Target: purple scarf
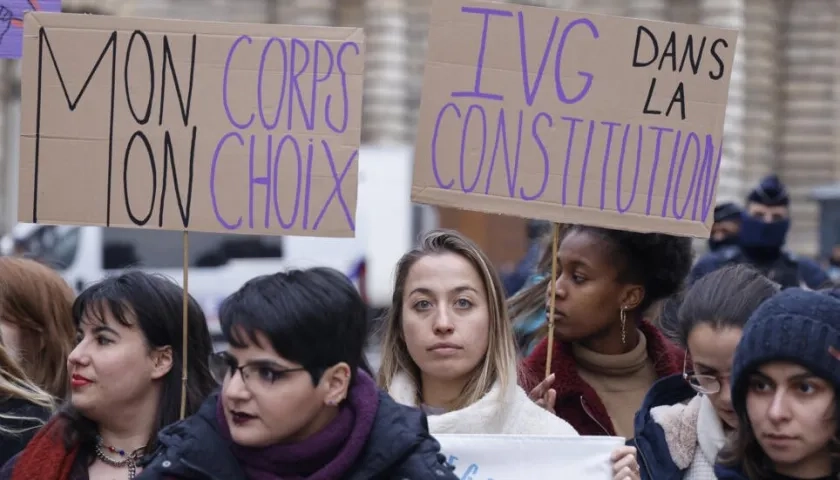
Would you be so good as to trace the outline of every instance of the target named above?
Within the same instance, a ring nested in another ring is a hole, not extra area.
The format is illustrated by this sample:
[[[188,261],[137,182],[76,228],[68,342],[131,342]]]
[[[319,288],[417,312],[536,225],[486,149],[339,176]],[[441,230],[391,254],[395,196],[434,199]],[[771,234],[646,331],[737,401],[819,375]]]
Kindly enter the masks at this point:
[[[231,450],[251,480],[334,480],[342,478],[349,470],[362,452],[372,428],[379,404],[378,390],[372,378],[362,370],[358,370],[347,400],[340,405],[338,414],[334,420],[320,431],[295,444],[279,444],[262,448],[250,448],[232,444]],[[222,436],[229,441],[232,441],[224,413],[220,397],[217,409],[217,418]]]

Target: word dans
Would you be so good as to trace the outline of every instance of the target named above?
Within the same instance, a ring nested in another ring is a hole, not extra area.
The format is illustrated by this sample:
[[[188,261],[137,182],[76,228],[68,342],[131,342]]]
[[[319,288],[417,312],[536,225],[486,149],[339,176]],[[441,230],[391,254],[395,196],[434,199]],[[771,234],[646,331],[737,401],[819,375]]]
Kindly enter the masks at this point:
[[[313,47],[298,38],[287,40],[275,37],[268,38],[263,46],[257,76],[254,103],[246,117],[235,116],[229,98],[229,78],[235,54],[243,42],[251,45],[254,39],[244,34],[235,40],[228,53],[223,75],[222,98],[228,121],[236,128],[242,130],[250,128],[258,115],[264,130],[272,131],[279,127],[285,103],[286,115],[285,130],[293,130],[296,113],[303,119],[303,125],[307,131],[314,131],[319,117],[334,133],[342,133],[347,129],[349,118],[348,74],[344,65],[344,56],[349,53],[357,56],[361,54],[361,47],[356,42],[343,42],[334,53],[332,44],[322,40],[315,40]],[[319,95],[319,87],[332,79],[336,71],[341,83],[341,110],[333,120],[334,100],[333,94]],[[265,99],[266,87],[278,89],[279,95],[275,105]],[[282,68],[267,67],[272,54],[272,45],[281,60]],[[280,81],[265,80],[268,72],[282,74]],[[309,93],[308,98],[304,99],[304,92]]]
[[[707,37],[703,36],[695,52],[695,39],[690,33],[686,37],[682,53],[678,64],[678,41],[676,32],[672,30],[660,53],[660,43],[655,34],[647,28],[640,25],[637,29],[635,41],[632,66],[636,68],[647,68],[658,61],[656,69],[661,72],[668,64],[670,72],[682,74],[687,62],[693,74],[699,75],[703,57],[706,51]],[[712,41],[708,51],[714,62],[715,66],[707,72],[710,79],[719,80],[724,76],[725,66],[718,49],[730,47],[725,39],[719,38]],[[674,106],[679,106],[681,119],[686,119],[686,104],[684,83],[680,81],[676,87],[664,115],[669,117]],[[652,76],[647,97],[643,109],[643,114],[656,115],[661,115],[663,111],[652,108],[651,103],[656,88],[657,78]],[[651,47],[642,54],[642,42],[646,38],[645,43]]]
[[[123,55],[125,63],[122,78],[127,106],[138,128],[151,122],[156,89],[160,88],[157,121],[159,126],[163,126],[167,86],[167,72],[171,75],[180,110],[182,124],[191,131],[189,158],[186,162],[177,161],[174,152],[171,130],[165,128],[163,138],[163,165],[159,168],[155,151],[147,135],[139,128],[130,136],[124,151],[123,199],[128,216],[133,223],[139,226],[147,224],[153,216],[156,203],[158,207],[158,227],[164,224],[164,208],[168,185],[167,180],[170,170],[182,224],[186,229],[189,225],[192,193],[194,156],[198,133],[197,126],[190,127],[190,111],[194,78],[197,37],[192,34],[189,61],[185,66],[190,71],[179,76],[176,70],[170,41],[167,35],[162,36],[161,55],[159,63],[155,61],[152,45],[144,31],[136,30],[131,33]],[[55,56],[45,28],[41,27],[39,35],[35,154],[34,163],[34,180],[33,222],[37,222],[38,174],[41,153],[40,146],[43,111],[42,99],[45,51],[49,54],[70,111],[75,111],[94,76],[110,53],[110,87],[109,143],[106,209],[106,226],[110,225],[112,208],[111,199],[115,141],[114,134],[117,82],[117,66],[118,32],[113,31],[75,98],[71,98],[61,69]],[[145,214],[136,214],[129,198],[129,180],[127,168],[138,140],[144,146],[149,158],[153,177],[150,207]],[[143,55],[148,61],[148,91],[145,108],[137,108],[144,103],[133,96],[145,92],[137,78],[142,78],[138,72],[130,70],[136,63],[130,61],[132,55]],[[187,169],[186,187],[182,189],[177,165]],[[162,182],[158,186],[157,173],[160,168],[164,172]],[[187,86],[183,91],[179,78],[183,79]],[[158,188],[160,192],[160,201],[156,202]],[[156,71],[161,77],[158,85]]]
[[[706,134],[704,140],[696,133],[661,127],[625,124],[564,116],[556,117],[543,111],[527,119],[522,110],[510,112],[501,107],[492,118],[482,104],[471,104],[465,109],[451,102],[443,106],[437,116],[431,140],[431,167],[438,188],[449,190],[457,188],[465,194],[478,190],[480,179],[485,178],[483,194],[489,194],[499,167],[496,163],[503,164],[508,198],[530,201],[541,199],[548,189],[553,165],[563,165],[561,193],[563,205],[567,205],[567,190],[573,162],[573,151],[583,143],[584,155],[580,164],[577,206],[583,207],[586,188],[600,188],[600,210],[607,209],[607,175],[611,168],[617,169],[618,180],[615,195],[615,210],[622,214],[629,211],[637,198],[642,168],[644,145],[654,139],[654,156],[647,187],[645,215],[650,215],[653,210],[654,186],[663,182],[657,180],[663,146],[668,139],[673,145],[669,165],[666,190],[661,205],[661,216],[666,218],[670,201],[672,218],[684,219],[689,202],[693,199],[692,220],[700,219],[704,222],[710,211],[722,153],[721,144],[716,147],[712,135]],[[459,169],[458,178],[443,178],[439,168],[443,158],[453,158],[449,151],[441,152],[438,140],[440,132],[461,131],[460,144],[457,148]],[[529,174],[541,170],[533,164],[542,164],[541,185],[535,192],[526,192],[524,187],[516,188],[519,174],[526,161]],[[592,145],[602,142],[606,147],[601,161],[600,182],[587,182]],[[691,183],[682,206],[678,206],[683,175],[688,173],[687,163],[691,166]],[[629,141],[635,135],[636,152],[635,167],[625,166]],[[557,144],[562,121],[569,132],[565,145]],[[540,158],[519,157],[524,147],[530,151],[536,146]],[[622,189],[627,175],[633,176],[628,199]],[[612,144],[621,131],[621,144],[617,159]],[[467,159],[469,151],[480,151],[477,165]],[[479,138],[470,138],[469,132],[481,132]],[[554,155],[564,155],[562,163]],[[599,135],[598,142],[594,142],[596,131]],[[546,146],[549,140],[553,148]],[[508,134],[515,131],[513,138]]]
[[[265,175],[258,174],[258,158],[255,134],[250,136],[247,152],[226,155],[237,160],[248,158],[248,176],[242,179],[247,183],[249,192],[247,218],[248,228],[254,229],[257,215],[262,215],[264,228],[269,228],[274,220],[285,230],[298,226],[305,230],[317,230],[325,214],[334,200],[339,204],[351,230],[355,231],[353,215],[344,198],[342,189],[345,178],[357,160],[358,150],[353,151],[339,172],[331,147],[328,142],[322,139],[317,145],[311,138],[305,147],[292,134],[276,135],[269,134],[267,138],[264,169]],[[230,132],[221,138],[217,145],[211,164],[210,183],[211,202],[217,221],[227,230],[236,231],[243,227],[242,212],[235,213],[236,219],[232,221],[233,215],[226,217],[221,212],[220,197],[217,190],[217,174],[223,148],[231,141],[235,141],[241,148],[245,149],[245,139],[237,132]],[[310,214],[316,206],[310,205],[313,172],[322,170],[315,163],[324,161],[328,164],[334,184],[332,191],[318,212],[314,222],[310,223]],[[292,211],[282,212],[281,204],[288,204],[281,196],[280,180],[292,175],[293,170],[296,178]],[[257,185],[265,189],[265,203],[259,212],[255,200]],[[294,164],[294,169],[280,163],[283,158],[290,159]],[[298,215],[303,216],[298,223]]]
[[[519,51],[519,58],[522,75],[522,83],[524,98],[527,105],[532,106],[536,99],[546,70],[549,66],[549,58],[554,49],[555,40],[558,44],[550,67],[553,71],[555,93],[559,101],[565,104],[574,104],[584,99],[592,86],[593,74],[586,72],[576,72],[584,81],[584,85],[576,92],[570,93],[564,88],[563,79],[569,77],[562,69],[563,56],[569,37],[575,28],[583,28],[592,39],[599,39],[599,32],[595,25],[587,18],[580,18],[570,22],[560,30],[560,18],[556,17],[548,34],[546,43],[543,48],[540,63],[535,70],[528,63],[527,53],[529,49],[526,40],[526,26],[523,12],[519,11],[517,15]],[[498,101],[503,101],[505,97],[501,94],[484,92],[481,88],[481,83],[486,52],[489,27],[491,17],[511,18],[515,16],[512,11],[498,8],[461,7],[461,13],[483,15],[484,19],[476,67],[475,79],[473,89],[469,91],[457,91],[452,93],[451,97],[467,97]],[[594,44],[589,47],[595,48]]]

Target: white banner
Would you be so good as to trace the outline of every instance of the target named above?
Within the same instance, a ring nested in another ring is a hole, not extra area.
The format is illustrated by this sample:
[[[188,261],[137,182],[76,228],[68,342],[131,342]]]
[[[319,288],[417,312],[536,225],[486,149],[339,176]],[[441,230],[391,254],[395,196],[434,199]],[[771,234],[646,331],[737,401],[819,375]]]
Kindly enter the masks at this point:
[[[463,435],[441,434],[435,436],[448,460],[455,468],[455,472],[461,480],[539,480],[544,479],[611,480],[613,476],[610,458],[611,452],[626,442],[623,438],[599,436],[529,436],[507,435]]]

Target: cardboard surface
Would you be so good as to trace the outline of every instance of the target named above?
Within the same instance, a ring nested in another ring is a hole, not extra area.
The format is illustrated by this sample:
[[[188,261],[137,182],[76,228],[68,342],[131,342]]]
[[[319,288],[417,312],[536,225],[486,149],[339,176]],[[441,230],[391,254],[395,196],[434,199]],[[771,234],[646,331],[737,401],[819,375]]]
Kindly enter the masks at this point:
[[[455,468],[456,475],[462,479],[485,480],[517,480],[551,478],[575,480],[611,480],[613,476],[610,455],[613,450],[624,445],[624,439],[619,437],[595,436],[533,436],[511,435],[470,435],[442,434],[433,436],[441,443],[441,451]]]
[[[725,109],[737,35],[734,30],[559,11],[546,8],[464,0],[434,0],[415,154],[412,200],[416,202],[553,221],[586,224],[646,232],[654,231],[707,238],[712,222],[721,156]]]
[[[362,29],[202,22],[85,15],[32,13],[25,16],[19,203],[19,222],[152,228],[248,234],[283,234],[345,237],[354,235],[357,193],[364,49]]]
[[[52,12],[61,12],[61,0],[0,0],[0,58],[20,58],[22,53],[23,23],[25,13],[33,11]]]

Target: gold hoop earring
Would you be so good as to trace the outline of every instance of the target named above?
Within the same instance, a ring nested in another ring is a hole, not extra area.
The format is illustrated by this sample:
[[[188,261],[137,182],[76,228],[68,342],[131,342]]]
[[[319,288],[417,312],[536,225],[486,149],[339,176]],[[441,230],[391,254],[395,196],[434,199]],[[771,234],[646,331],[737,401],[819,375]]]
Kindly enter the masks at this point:
[[[620,312],[621,330],[621,341],[623,345],[626,345],[626,311],[625,307],[622,307]]]

